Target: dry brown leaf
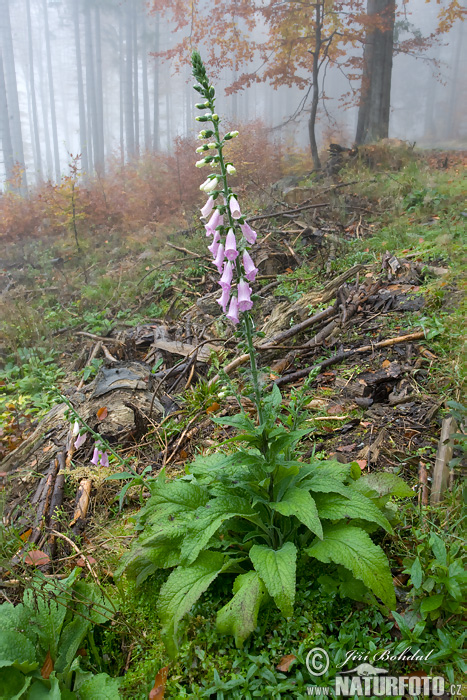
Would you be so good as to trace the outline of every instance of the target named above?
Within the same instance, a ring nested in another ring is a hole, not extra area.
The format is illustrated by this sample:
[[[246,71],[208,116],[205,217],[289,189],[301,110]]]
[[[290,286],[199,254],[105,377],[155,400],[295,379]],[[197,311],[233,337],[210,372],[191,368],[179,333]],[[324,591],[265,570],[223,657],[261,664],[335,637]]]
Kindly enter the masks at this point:
[[[54,663],[49,651],[48,651],[43,665],[41,671],[41,677],[48,680],[54,668]]]
[[[344,409],[345,408],[343,404],[336,404],[327,408],[326,413],[329,415],[337,415],[341,413]]]
[[[156,676],[154,685],[149,694],[148,700],[164,700],[165,693],[165,689],[169,667],[167,666],[161,669]]]
[[[183,448],[179,451],[179,455],[180,459],[187,459],[188,455],[188,452],[184,449]]]
[[[215,402],[214,402],[209,406],[207,407],[206,412],[207,414],[212,413],[213,413],[218,410],[219,410],[220,406],[219,403]]]
[[[387,359],[385,359],[382,363],[381,367],[384,369],[390,366],[391,362]]]
[[[296,661],[297,657],[293,654],[289,654],[282,657],[279,663],[276,667],[277,670],[284,672],[288,672],[289,669],[293,662]]]
[[[24,532],[20,535],[20,539],[24,542],[28,541],[29,538],[32,532],[32,528],[30,528]]]
[[[41,566],[48,563],[50,561],[50,557],[44,552],[40,550],[30,550],[27,554],[24,560],[26,564],[37,566]]]
[[[367,467],[367,460],[355,460],[359,467],[363,470]]]
[[[96,414],[97,418],[99,421],[103,421],[108,415],[108,410],[106,406],[99,408]]]

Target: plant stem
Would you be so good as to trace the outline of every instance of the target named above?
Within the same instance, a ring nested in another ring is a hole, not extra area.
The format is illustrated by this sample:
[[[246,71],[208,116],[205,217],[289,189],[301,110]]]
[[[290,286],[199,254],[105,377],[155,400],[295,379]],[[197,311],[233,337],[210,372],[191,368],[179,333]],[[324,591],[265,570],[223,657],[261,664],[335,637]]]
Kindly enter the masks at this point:
[[[263,414],[261,402],[261,393],[259,385],[258,370],[256,362],[256,352],[253,343],[253,322],[251,316],[248,312],[244,312],[243,320],[250,358],[250,363],[252,379],[259,424],[263,424]]]

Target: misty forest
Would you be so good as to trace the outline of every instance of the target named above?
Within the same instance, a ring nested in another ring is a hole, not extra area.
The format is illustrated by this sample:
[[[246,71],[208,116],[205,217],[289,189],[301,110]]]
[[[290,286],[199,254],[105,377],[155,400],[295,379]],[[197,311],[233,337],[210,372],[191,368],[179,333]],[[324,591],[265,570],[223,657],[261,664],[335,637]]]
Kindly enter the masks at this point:
[[[467,588],[465,535],[467,412],[464,396],[464,357],[467,124],[467,9],[459,0],[0,0],[0,700],[161,700],[165,698],[253,699],[465,697],[465,623]]]

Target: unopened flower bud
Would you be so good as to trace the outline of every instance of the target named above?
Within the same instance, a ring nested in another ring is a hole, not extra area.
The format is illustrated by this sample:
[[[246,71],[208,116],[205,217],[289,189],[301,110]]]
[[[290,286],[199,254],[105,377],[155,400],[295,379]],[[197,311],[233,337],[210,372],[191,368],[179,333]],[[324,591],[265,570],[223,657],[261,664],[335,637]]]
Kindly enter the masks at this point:
[[[207,162],[204,158],[196,162],[195,166],[199,168],[203,167],[208,164],[208,160]]]
[[[228,174],[233,175],[237,174],[236,173],[236,168],[231,164],[227,164],[226,169]]]
[[[217,122],[219,119],[218,115],[215,113],[211,115],[210,114],[210,119],[211,117],[212,121]]]
[[[207,150],[206,144],[197,148],[196,149],[196,153],[201,153]]]
[[[211,142],[206,145],[207,147],[207,149],[212,150],[217,148],[218,146],[218,144],[214,142]]]

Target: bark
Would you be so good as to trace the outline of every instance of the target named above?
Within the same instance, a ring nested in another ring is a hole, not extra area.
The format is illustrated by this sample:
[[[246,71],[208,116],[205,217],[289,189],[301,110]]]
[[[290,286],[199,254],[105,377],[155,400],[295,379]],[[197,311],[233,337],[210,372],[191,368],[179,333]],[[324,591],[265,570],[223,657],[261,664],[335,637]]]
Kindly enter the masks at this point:
[[[148,68],[148,56],[147,35],[144,24],[145,18],[144,14],[141,15],[142,21],[142,79],[143,101],[144,133],[144,143],[145,151],[148,152],[151,150],[151,129],[150,118],[149,95]]]
[[[321,164],[318,152],[315,129],[316,125],[316,119],[319,100],[319,80],[320,54],[322,43],[322,3],[317,2],[315,12],[315,44],[312,53],[313,59],[312,76],[313,84],[311,109],[308,126],[310,146],[314,167],[317,171],[321,168]]]
[[[28,33],[29,72],[29,78],[33,128],[35,160],[36,172],[36,180],[39,185],[42,179],[42,166],[41,149],[38,116],[35,85],[34,64],[34,58],[32,34],[31,11],[30,4],[30,0],[26,0],[26,6]]]
[[[0,44],[2,52],[3,64],[3,72],[5,84],[6,102],[8,107],[7,111],[9,120],[9,129],[14,163],[19,165],[21,172],[21,188],[24,193],[27,189],[27,182],[25,166],[20,111],[16,76],[15,59],[13,49],[13,45],[8,0],[0,0]]]
[[[170,82],[166,87],[166,119],[167,141],[167,149],[169,153],[172,151],[172,145],[171,140],[172,142],[171,125],[171,99]]]
[[[156,56],[154,59],[153,88],[153,147],[156,152],[160,150],[160,124],[159,91],[160,93],[159,84],[159,60]],[[155,38],[154,49],[156,53],[159,51],[159,16],[157,13],[155,23]]]
[[[45,145],[46,163],[46,178],[51,180],[53,171],[53,164],[50,135],[48,113],[48,105],[45,82],[45,70],[42,49],[42,43],[39,44],[40,50],[40,61],[39,59],[40,67],[39,77],[40,85],[40,93],[41,97],[40,101],[41,105],[43,129]]]
[[[47,0],[43,0],[44,28],[44,33],[46,52],[49,93],[50,111],[52,134],[55,177],[58,183],[61,178],[61,173],[59,153],[58,136],[55,101],[55,96],[52,63],[49,25]]]
[[[73,12],[74,34],[77,74],[78,100],[79,124],[80,147],[81,153],[81,161],[82,167],[85,173],[89,172],[88,152],[87,148],[86,129],[86,111],[84,93],[83,75],[81,49],[79,14],[79,0],[72,0]]]
[[[10,121],[5,81],[4,76],[2,54],[0,50],[0,133],[2,145],[3,159],[6,181],[8,181],[13,177],[14,169],[14,162],[13,149],[10,130]]]
[[[119,12],[119,116],[120,138],[120,158],[122,166],[124,165],[125,157],[124,126],[124,95],[125,73],[124,48],[123,29],[123,12],[120,5]]]
[[[103,88],[102,65],[101,31],[100,12],[98,5],[96,5],[95,10],[95,63],[96,69],[95,73],[96,77],[95,84],[96,108],[96,136],[97,140],[96,163],[96,171],[103,176],[105,167],[104,127],[104,109]]]
[[[133,50],[132,17],[131,6],[127,0],[126,11],[126,55],[125,78],[125,127],[127,154],[128,160],[132,160],[135,154],[135,141],[133,101]]]
[[[139,77],[138,54],[138,17],[136,5],[134,2],[133,7],[132,27],[133,33],[133,68],[134,74],[133,78],[134,84],[134,122],[135,144],[135,153],[138,158],[139,156],[140,139],[139,130]]]
[[[390,110],[390,101],[392,70],[394,35],[395,11],[395,0],[368,0],[367,13],[371,25],[366,33],[360,102],[356,136],[356,143],[361,144],[373,142],[388,137]]]
[[[94,48],[90,4],[90,0],[86,0],[85,5],[85,50],[86,72],[86,81],[88,112],[88,122],[87,129],[89,149],[89,155],[91,151],[90,146],[92,142],[92,149],[93,157],[89,157],[91,167],[100,173],[102,165],[99,154],[99,135],[96,92],[96,82],[94,52]]]

